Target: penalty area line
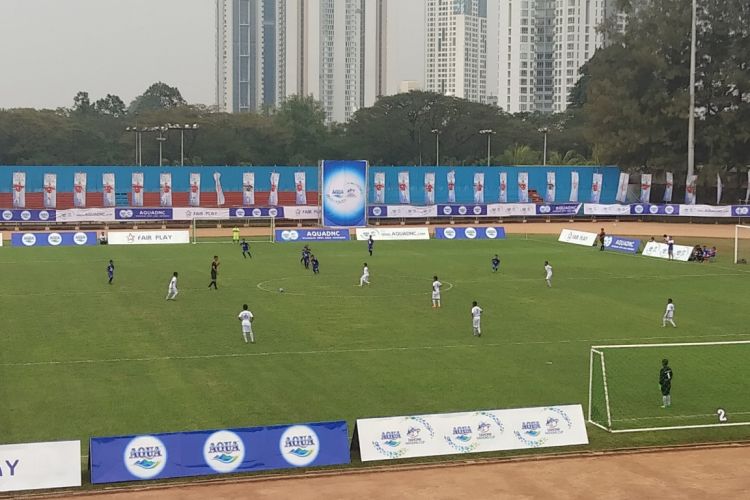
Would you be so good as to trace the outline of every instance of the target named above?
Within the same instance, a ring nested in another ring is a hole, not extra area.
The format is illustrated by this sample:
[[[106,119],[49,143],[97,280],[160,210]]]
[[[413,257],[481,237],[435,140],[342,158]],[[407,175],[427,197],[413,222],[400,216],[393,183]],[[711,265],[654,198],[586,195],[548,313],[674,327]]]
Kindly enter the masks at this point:
[[[338,349],[330,349],[299,351],[280,351],[208,354],[202,355],[168,356],[71,360],[59,360],[1,363],[0,367],[23,367],[69,365],[85,365],[142,362],[199,360],[286,356],[344,354],[361,353],[431,351],[458,349],[470,349],[495,347],[566,344],[577,343],[638,341],[649,340],[691,338],[713,338],[731,336],[750,336],[750,332],[737,334],[726,334],[707,336],[624,338],[616,339],[569,339],[565,340],[510,342],[471,344],[460,344],[429,346],[404,346]]]

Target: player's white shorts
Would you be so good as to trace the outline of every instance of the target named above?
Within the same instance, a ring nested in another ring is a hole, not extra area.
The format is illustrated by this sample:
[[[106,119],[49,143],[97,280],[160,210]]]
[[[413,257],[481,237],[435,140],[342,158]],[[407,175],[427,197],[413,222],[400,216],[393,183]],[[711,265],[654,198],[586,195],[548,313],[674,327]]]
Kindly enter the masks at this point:
[[[243,323],[242,325],[242,329],[243,333],[252,333],[252,330],[251,323]]]
[[[176,287],[169,287],[168,291],[170,294],[173,293],[177,293],[177,291],[178,291]]]
[[[475,328],[479,328],[480,326],[481,318],[477,317],[475,318],[473,318],[473,327]]]
[[[551,274],[547,274],[545,279],[548,280],[549,280],[553,277],[552,276]]]
[[[665,313],[664,318],[665,319],[673,319],[673,313]]]
[[[440,292],[432,292],[432,300],[439,300],[441,299]]]

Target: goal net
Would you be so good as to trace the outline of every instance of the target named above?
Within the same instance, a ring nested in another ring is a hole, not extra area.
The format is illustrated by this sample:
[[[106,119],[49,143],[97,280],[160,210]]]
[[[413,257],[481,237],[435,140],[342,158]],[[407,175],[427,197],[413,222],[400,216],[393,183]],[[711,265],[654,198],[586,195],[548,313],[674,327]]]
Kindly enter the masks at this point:
[[[734,250],[734,264],[742,263],[746,263],[750,262],[750,226],[746,225],[735,225]]]
[[[750,340],[743,341],[593,346],[590,353],[588,420],[591,424],[613,433],[750,425],[750,399],[748,392],[750,381]],[[673,372],[671,387],[671,406],[664,409],[659,377],[663,359],[667,359]]]
[[[251,218],[239,218],[228,220],[206,219],[193,219],[191,222],[191,239],[192,243],[208,242],[221,242],[232,243],[233,239],[233,229],[238,228],[240,239],[244,239],[250,242],[273,242],[275,230],[275,217],[253,217]]]

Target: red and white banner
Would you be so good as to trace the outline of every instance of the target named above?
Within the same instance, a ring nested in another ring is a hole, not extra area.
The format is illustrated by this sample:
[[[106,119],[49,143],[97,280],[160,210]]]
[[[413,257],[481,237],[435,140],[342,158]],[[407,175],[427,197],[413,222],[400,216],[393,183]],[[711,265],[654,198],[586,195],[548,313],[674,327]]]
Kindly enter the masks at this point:
[[[399,199],[399,203],[406,204],[410,204],[410,193],[409,172],[399,172],[398,175]]]
[[[686,185],[685,204],[688,205],[696,205],[696,191],[697,175],[687,175]]]
[[[455,203],[456,201],[455,184],[456,186],[455,177],[455,171],[452,170],[447,173],[448,197],[448,203]]]
[[[474,195],[474,203],[479,204],[483,204],[484,202],[485,180],[484,173],[479,172],[475,172],[474,177],[473,187]]]
[[[748,176],[747,183],[746,195],[745,198],[744,203],[747,204],[750,202],[750,168],[747,173],[747,178]]]
[[[24,172],[13,172],[13,208],[25,208],[26,173]]]
[[[56,174],[46,173],[44,175],[44,197],[44,207],[47,208],[52,209],[56,208],[56,192],[57,188],[56,183],[57,178]]]
[[[518,201],[521,203],[527,203],[529,199],[528,194],[528,172],[518,172]]]
[[[598,204],[600,202],[602,182],[603,177],[601,173],[594,173],[592,177],[592,184],[590,198],[590,202],[594,204]]]
[[[255,177],[253,172],[243,172],[243,206],[250,206],[255,204]]]
[[[103,207],[113,207],[116,205],[115,194],[115,177],[114,173],[103,173],[102,175]]]
[[[160,173],[160,206],[165,207],[172,207],[172,184],[171,173]]]
[[[196,207],[200,206],[201,179],[201,173],[190,173],[189,190],[189,206]]]
[[[671,203],[673,194],[673,176],[672,172],[666,172],[665,190],[664,199],[665,203]]]
[[[374,204],[385,204],[385,172],[376,172],[374,175]]]
[[[650,199],[652,184],[652,174],[641,174],[641,190],[639,199],[640,203],[650,203]]]
[[[576,170],[571,173],[571,188],[569,200],[571,202],[578,202],[579,184],[579,174]]]
[[[507,172],[499,172],[499,203],[507,203],[508,199],[507,198]]]
[[[556,176],[554,171],[548,171],[547,174],[547,184],[545,198],[545,203],[554,203],[556,195]]]
[[[616,196],[616,201],[621,203],[625,203],[627,199],[627,193],[629,182],[629,174],[622,172],[624,173],[620,173],[618,184],[618,188]],[[601,190],[601,181],[600,183],[600,192]]]
[[[222,186],[220,180],[221,174],[217,172],[213,172],[213,176],[215,183],[215,187],[217,202],[217,206],[223,206],[225,203],[225,198],[223,192]]]
[[[131,205],[134,207],[142,207],[144,202],[143,203],[144,181],[144,174],[141,172],[133,172],[131,178]]]
[[[435,204],[435,173],[425,173],[424,180],[425,200],[425,204],[430,205]]]
[[[86,208],[86,197],[87,175],[85,172],[78,172],[74,174],[74,207],[79,208]]]
[[[268,203],[271,206],[278,206],[278,193],[279,173],[273,172],[270,176],[270,190],[269,194]]]
[[[723,186],[720,175],[721,174],[717,173],[717,190],[716,205],[719,205],[721,200]]]
[[[297,205],[307,205],[306,190],[306,181],[305,172],[295,172],[294,176],[295,180],[295,184],[296,202]]]

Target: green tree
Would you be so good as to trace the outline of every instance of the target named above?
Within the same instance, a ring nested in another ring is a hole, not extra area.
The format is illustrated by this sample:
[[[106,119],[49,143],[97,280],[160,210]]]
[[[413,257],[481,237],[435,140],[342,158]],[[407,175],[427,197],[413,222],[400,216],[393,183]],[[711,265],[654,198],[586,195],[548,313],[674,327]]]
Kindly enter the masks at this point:
[[[180,92],[176,87],[172,87],[162,82],[156,82],[147,88],[145,92],[133,100],[128,108],[128,112],[133,113],[140,113],[154,110],[165,109],[172,109],[187,105]]]
[[[74,97],[74,102],[73,111],[77,113],[82,114],[90,113],[95,110],[90,101],[89,93],[84,91],[79,91]]]
[[[284,133],[283,144],[284,156],[290,164],[316,164],[318,160],[322,159],[322,152],[326,150],[327,130],[325,123],[325,112],[321,104],[311,96],[304,96],[294,95],[287,98],[272,117],[274,124]]]
[[[105,98],[102,98],[96,101],[94,105],[95,110],[99,113],[109,115],[115,117],[120,117],[126,115],[126,106],[119,96],[111,94],[107,94]]]

